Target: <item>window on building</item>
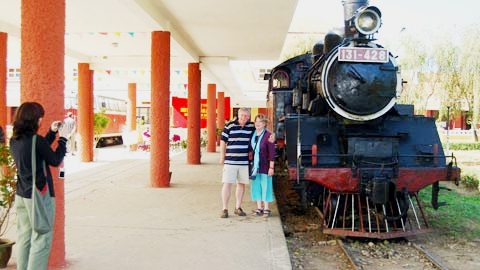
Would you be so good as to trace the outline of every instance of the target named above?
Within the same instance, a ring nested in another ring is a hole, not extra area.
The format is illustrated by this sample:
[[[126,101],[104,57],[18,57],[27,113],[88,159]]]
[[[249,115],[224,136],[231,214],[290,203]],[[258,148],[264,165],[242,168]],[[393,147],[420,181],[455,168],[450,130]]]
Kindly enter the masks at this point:
[[[7,76],[8,80],[20,80],[20,68],[10,68],[9,67]]]
[[[265,74],[269,74],[271,73],[271,69],[265,68],[260,68],[258,72],[258,75],[257,80],[264,81],[264,78]]]

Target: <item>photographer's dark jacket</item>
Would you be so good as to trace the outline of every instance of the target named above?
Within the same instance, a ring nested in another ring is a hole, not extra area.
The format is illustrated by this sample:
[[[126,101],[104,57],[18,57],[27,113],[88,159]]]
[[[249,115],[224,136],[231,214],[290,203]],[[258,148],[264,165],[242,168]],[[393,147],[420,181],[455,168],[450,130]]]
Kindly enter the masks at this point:
[[[66,145],[67,139],[60,137],[58,141],[58,145],[55,151],[52,150],[51,145],[55,139],[56,133],[49,130],[45,137],[43,137],[37,134],[36,149],[36,185],[38,189],[43,190],[47,182],[51,197],[55,197],[52,177],[49,166],[57,166],[61,164],[66,152]],[[16,189],[16,194],[25,198],[31,198],[32,192],[32,164],[31,160],[32,148],[32,140],[33,136],[23,136],[18,139],[10,139],[10,149],[16,165],[18,179]],[[46,176],[43,168],[43,160],[46,164]]]

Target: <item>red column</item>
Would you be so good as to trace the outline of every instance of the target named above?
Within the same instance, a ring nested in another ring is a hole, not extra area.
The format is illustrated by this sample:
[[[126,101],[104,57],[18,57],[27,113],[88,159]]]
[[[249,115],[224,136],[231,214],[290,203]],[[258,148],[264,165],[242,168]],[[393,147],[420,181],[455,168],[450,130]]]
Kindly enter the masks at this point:
[[[169,88],[170,82],[170,32],[158,31],[152,32],[151,63],[151,154],[151,187],[169,187],[170,183],[169,160],[169,110],[170,92]]]
[[[136,83],[129,83],[128,86],[128,98],[126,123],[129,131],[134,131],[136,130]],[[137,148],[137,143],[130,145],[130,150],[134,152]]]
[[[89,78],[90,82],[89,95],[89,103],[88,107],[90,108],[89,115],[90,119],[90,123],[88,131],[88,138],[91,138],[92,144],[91,151],[91,159],[93,162],[94,158],[94,150],[92,150],[96,148],[94,137],[95,136],[94,131],[94,112],[95,114],[94,107],[94,70],[89,70]]]
[[[31,0],[22,0],[21,7],[21,102],[32,101],[39,102],[45,109],[45,115],[39,133],[45,134],[53,120],[63,120],[65,111],[64,106],[64,61],[65,47],[64,43],[65,23],[65,0],[45,0],[41,1]],[[58,171],[52,168],[52,174],[54,178],[54,186],[56,193],[56,210],[53,243],[49,264],[52,268],[63,266],[65,262],[64,223],[65,219],[64,208],[64,182],[57,179]]]
[[[7,119],[6,123],[12,123],[13,121],[13,117],[14,111],[12,107],[7,107]]]
[[[6,98],[6,87],[7,65],[7,33],[0,32],[0,126],[3,130],[6,134],[7,115]]]
[[[218,92],[217,101],[217,129],[219,129],[223,130],[223,129],[225,125],[225,107],[224,92]],[[219,147],[220,143],[221,136],[217,135],[217,144]]]
[[[217,128],[222,129],[224,128],[225,124],[225,101],[224,92],[218,92],[217,105]]]
[[[201,73],[199,67],[199,63],[188,63],[188,97],[187,126],[188,130],[187,141],[187,164],[200,164],[200,125],[201,93],[200,89],[201,85]]]
[[[214,84],[208,84],[207,99],[207,138],[208,136],[207,145],[207,152],[216,152],[216,85]]]
[[[127,116],[127,120],[128,128],[131,130],[136,130],[136,83],[129,83],[128,86],[128,97]]]
[[[80,157],[82,162],[89,162],[93,161],[93,100],[92,81],[93,73],[89,69],[89,63],[78,63],[78,120],[77,127],[80,138]]]

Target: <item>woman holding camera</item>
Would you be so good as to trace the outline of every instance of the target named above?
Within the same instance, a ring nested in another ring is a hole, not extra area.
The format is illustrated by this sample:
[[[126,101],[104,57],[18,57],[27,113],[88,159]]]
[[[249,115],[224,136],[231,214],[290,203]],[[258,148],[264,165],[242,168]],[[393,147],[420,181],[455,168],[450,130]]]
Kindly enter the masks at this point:
[[[55,209],[54,196],[55,196],[52,175],[49,166],[57,166],[61,164],[66,152],[66,136],[71,132],[61,127],[61,121],[55,121],[51,124],[50,128],[45,137],[37,134],[45,112],[43,108],[39,103],[33,102],[24,102],[17,110],[14,117],[13,130],[13,135],[10,141],[10,150],[16,165],[18,178],[16,190],[17,228],[17,269],[27,269],[36,270],[47,269],[47,265],[50,252],[53,234],[53,219],[49,232],[39,232],[33,229],[32,220],[33,213],[32,205],[33,167],[36,167],[35,171],[36,181],[36,190],[45,196],[51,207],[48,214],[53,218]],[[51,149],[51,144],[55,141],[57,130],[60,136],[55,152]],[[35,142],[35,157],[32,156],[32,146]],[[34,157],[36,166],[32,166],[32,161]]]

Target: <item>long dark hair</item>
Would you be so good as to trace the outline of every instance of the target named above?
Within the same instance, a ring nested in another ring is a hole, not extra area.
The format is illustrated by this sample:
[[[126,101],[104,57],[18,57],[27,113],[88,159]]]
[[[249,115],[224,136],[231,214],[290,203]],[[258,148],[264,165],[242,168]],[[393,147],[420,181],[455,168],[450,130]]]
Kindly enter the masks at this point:
[[[45,112],[43,106],[36,102],[24,102],[16,111],[14,118],[13,127],[13,132],[12,139],[18,139],[24,136],[28,137],[29,136],[33,136],[38,131],[39,127],[38,123],[39,119],[43,117]]]

